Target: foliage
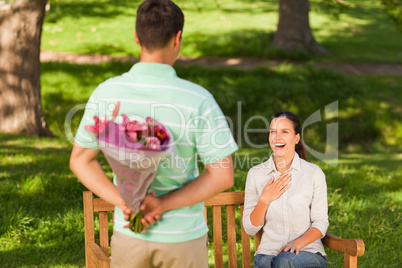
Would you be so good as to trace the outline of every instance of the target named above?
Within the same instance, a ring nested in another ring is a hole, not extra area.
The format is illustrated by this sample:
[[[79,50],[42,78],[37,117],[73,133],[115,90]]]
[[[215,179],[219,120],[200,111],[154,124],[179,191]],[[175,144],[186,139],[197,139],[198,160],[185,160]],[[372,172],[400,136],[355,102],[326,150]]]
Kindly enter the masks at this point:
[[[381,2],[386,10],[390,19],[394,23],[397,30],[402,33],[402,1],[400,0],[382,0]]]
[[[311,5],[313,10],[320,11],[333,15],[336,19],[339,19],[341,14],[348,10],[355,7],[355,5],[350,3],[349,1],[337,0],[309,0],[310,4]]]

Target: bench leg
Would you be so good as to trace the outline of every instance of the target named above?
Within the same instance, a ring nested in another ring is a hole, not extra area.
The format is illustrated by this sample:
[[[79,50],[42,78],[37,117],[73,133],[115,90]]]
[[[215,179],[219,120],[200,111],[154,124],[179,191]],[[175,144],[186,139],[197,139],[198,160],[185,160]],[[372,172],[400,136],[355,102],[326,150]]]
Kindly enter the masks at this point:
[[[352,256],[345,252],[344,255],[344,268],[357,268],[357,256]]]

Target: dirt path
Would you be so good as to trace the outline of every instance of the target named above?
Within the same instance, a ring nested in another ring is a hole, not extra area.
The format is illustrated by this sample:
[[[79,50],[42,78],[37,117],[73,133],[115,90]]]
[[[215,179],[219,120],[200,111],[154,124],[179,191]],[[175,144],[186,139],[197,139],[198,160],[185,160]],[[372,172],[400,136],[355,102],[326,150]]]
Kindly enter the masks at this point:
[[[212,57],[190,58],[182,56],[176,61],[182,65],[187,66],[192,64],[196,64],[208,67],[235,67],[241,69],[251,69],[260,66],[265,66],[270,69],[275,69],[285,61],[279,61],[256,58],[224,58]],[[327,62],[324,61],[315,64],[315,68],[328,68],[345,74],[362,75],[376,75],[380,74],[397,75],[402,75],[402,64],[382,64],[360,63]],[[98,64],[111,61],[137,62],[139,58],[125,56],[121,57],[117,57],[108,55],[82,54],[76,54],[64,52],[59,52],[41,51],[41,62],[47,62],[52,61],[73,63],[74,64]],[[289,62],[290,64],[297,65],[303,65],[303,62]]]

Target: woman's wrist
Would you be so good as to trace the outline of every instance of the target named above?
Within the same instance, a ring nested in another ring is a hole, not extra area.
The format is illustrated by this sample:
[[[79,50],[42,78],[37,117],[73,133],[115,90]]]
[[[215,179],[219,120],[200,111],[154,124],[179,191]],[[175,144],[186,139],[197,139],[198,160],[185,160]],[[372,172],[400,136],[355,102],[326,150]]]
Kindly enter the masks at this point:
[[[272,201],[273,200],[271,200],[268,198],[264,196],[261,196],[259,199],[258,203],[263,206],[264,206],[268,207]]]

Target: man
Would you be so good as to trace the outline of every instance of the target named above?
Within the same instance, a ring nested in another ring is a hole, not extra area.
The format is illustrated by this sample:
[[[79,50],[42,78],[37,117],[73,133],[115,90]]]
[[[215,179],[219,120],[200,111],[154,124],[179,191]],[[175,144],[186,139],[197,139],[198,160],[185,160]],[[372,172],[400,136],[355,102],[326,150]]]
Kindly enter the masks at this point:
[[[134,65],[128,73],[110,79],[99,85],[91,95],[75,139],[70,161],[70,168],[87,188],[100,197],[116,206],[114,217],[114,230],[111,243],[112,251],[111,267],[208,267],[207,228],[203,214],[203,206],[202,201],[233,186],[233,166],[231,154],[238,149],[225,119],[218,105],[211,94],[205,89],[188,81],[178,78],[172,66],[176,60],[181,50],[184,16],[179,7],[169,0],[146,0],[139,7],[137,11],[135,39],[141,50],[140,62]],[[85,130],[85,126],[94,124],[93,118],[95,114],[100,118],[111,117],[114,105],[120,101],[120,114],[126,114],[132,119],[151,116],[166,126],[171,134],[175,145],[175,153],[168,161],[161,164],[147,196],[141,206],[143,217],[142,222],[147,230],[140,234],[133,233],[127,227],[127,221],[131,211],[124,203],[116,186],[116,178],[111,182],[95,158],[100,150],[93,137]],[[198,174],[197,156],[205,166],[205,172]]]

